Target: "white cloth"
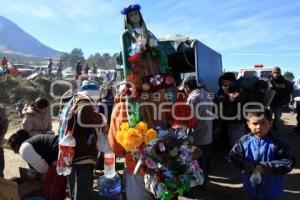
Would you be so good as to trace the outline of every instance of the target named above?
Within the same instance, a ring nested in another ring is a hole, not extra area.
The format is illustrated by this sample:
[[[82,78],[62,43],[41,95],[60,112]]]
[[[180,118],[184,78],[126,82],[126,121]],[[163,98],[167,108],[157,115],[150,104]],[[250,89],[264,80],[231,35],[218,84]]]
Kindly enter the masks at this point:
[[[31,144],[27,142],[23,142],[19,150],[19,153],[23,159],[33,167],[37,172],[41,173],[45,173],[48,171],[49,167],[46,161],[36,152],[34,148]]]

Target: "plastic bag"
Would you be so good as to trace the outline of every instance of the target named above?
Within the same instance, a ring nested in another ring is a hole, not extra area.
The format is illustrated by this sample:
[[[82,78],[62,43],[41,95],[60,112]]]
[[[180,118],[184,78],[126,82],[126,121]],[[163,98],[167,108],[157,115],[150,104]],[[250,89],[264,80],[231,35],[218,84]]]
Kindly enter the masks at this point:
[[[254,187],[255,187],[261,183],[262,179],[261,174],[259,172],[255,171],[254,170],[250,178],[251,186]]]

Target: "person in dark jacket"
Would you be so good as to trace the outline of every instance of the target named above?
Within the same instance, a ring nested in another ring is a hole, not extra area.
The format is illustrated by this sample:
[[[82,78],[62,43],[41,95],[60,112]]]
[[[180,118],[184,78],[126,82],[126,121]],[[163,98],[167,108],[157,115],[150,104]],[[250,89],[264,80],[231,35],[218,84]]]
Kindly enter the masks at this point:
[[[84,69],[84,73],[87,74],[88,74],[89,69],[90,69],[88,65],[89,64],[86,64]]]
[[[274,113],[274,119],[273,126],[274,130],[277,130],[280,126],[280,119],[282,115],[282,111],[284,106],[286,106],[290,103],[291,97],[291,90],[290,86],[288,82],[281,74],[281,69],[278,67],[274,67],[272,70],[272,75],[269,81],[269,88],[275,91],[276,91],[276,93],[272,101],[270,106],[272,114],[273,115]]]
[[[229,155],[230,159],[234,165],[241,169],[243,173],[243,186],[248,200],[278,200],[282,197],[284,190],[284,175],[291,171],[295,165],[295,161],[289,149],[289,147],[273,136],[270,132],[272,124],[272,119],[270,111],[266,110],[262,111],[249,111],[247,124],[251,132],[240,139],[234,146]]]
[[[44,184],[44,193],[48,200],[64,200],[66,196],[66,184],[67,182],[66,177],[58,176],[56,172],[56,163],[58,155],[58,136],[47,134],[41,134],[30,137],[30,133],[23,129],[20,129],[14,134],[9,138],[8,143],[11,148],[15,153],[19,153],[22,158],[29,164],[30,168],[33,168],[37,173],[45,174]]]
[[[247,100],[247,95],[243,89],[241,83],[236,79],[234,73],[228,72],[222,75],[219,80],[220,89],[218,93],[221,104],[220,105],[220,117],[222,121],[223,126],[222,134],[227,134],[221,136],[225,145],[232,148],[236,141],[242,137],[245,133],[245,121],[239,111],[240,111],[244,104]],[[225,137],[228,135],[228,138]]]
[[[82,65],[80,61],[78,61],[75,68],[75,79],[77,80],[82,73]]]
[[[48,67],[48,74],[50,78],[51,81],[52,79],[52,73],[53,63],[52,58],[49,58]]]

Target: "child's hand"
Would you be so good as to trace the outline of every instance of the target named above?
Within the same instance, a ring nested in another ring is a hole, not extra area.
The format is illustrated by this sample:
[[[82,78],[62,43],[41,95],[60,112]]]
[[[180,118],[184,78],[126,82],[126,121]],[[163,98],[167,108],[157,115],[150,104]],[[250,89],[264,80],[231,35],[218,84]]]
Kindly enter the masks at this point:
[[[232,103],[233,102],[240,96],[240,93],[236,92],[234,93],[228,93],[229,97],[229,99]]]

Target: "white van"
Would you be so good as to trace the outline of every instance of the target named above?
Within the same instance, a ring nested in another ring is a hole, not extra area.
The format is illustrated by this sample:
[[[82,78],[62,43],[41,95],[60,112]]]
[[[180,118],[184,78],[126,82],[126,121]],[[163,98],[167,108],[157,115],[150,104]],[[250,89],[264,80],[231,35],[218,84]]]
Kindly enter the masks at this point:
[[[238,74],[237,79],[241,77],[243,77],[247,78],[256,76],[257,77],[262,80],[263,80],[267,81],[271,75],[272,73],[272,68],[264,68],[264,66],[260,64],[258,64],[253,67],[254,68],[241,68]]]

